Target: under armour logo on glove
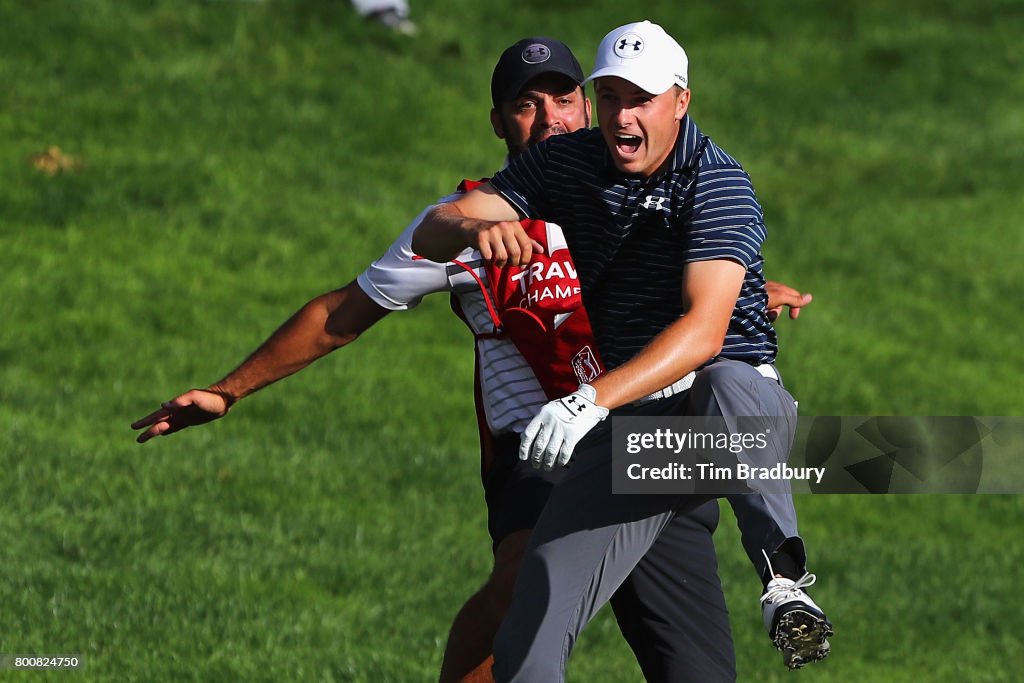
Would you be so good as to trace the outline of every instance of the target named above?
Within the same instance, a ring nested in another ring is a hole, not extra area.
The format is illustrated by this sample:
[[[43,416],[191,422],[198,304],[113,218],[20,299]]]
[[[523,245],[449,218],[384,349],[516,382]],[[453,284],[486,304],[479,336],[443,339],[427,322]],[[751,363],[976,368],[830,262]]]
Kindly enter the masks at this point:
[[[567,399],[563,399],[564,404],[569,408],[571,412],[580,413],[584,412],[588,406],[574,396],[571,396]]]
[[[609,414],[609,410],[596,404],[596,391],[591,385],[582,384],[577,391],[566,397],[547,403],[530,423],[522,435],[519,454],[521,460],[531,460],[535,467],[543,466],[545,470],[552,470],[556,462],[564,467],[571,458],[578,442]]]

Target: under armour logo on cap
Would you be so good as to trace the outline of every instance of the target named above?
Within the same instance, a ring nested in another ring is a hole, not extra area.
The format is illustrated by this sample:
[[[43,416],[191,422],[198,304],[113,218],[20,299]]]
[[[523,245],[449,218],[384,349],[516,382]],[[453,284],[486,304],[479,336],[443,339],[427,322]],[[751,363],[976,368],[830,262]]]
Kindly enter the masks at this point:
[[[491,81],[491,98],[496,109],[501,103],[514,101],[528,82],[541,75],[556,74],[568,78],[578,85],[583,81],[582,69],[572,52],[565,44],[553,39],[540,36],[523,38],[504,50],[494,69]]]
[[[688,60],[684,50],[675,39],[668,35],[662,27],[649,21],[642,21],[620,26],[607,34],[599,45],[594,68],[586,81],[607,77],[618,77],[630,82],[652,95],[661,95],[674,85],[683,88],[688,88]]]
[[[628,33],[619,38],[618,43],[614,50],[616,55],[623,58],[628,58],[637,56],[644,50],[644,43],[640,37],[633,33]]]
[[[530,64],[538,64],[546,61],[550,58],[551,53],[548,47],[539,43],[535,43],[530,45],[523,50],[522,57],[523,61]]]

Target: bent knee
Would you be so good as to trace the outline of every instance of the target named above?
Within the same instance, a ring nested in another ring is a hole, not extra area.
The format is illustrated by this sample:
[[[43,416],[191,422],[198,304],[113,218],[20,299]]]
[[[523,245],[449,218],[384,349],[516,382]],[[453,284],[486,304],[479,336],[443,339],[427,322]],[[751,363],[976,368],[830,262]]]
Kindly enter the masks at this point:
[[[482,597],[497,611],[504,614],[511,602],[512,595],[529,538],[530,530],[522,530],[510,534],[499,543],[495,553],[495,559],[491,574],[481,590]]]
[[[515,584],[519,571],[519,561],[507,564],[496,565],[489,578],[480,591],[481,596],[493,611],[503,615],[510,605]]]

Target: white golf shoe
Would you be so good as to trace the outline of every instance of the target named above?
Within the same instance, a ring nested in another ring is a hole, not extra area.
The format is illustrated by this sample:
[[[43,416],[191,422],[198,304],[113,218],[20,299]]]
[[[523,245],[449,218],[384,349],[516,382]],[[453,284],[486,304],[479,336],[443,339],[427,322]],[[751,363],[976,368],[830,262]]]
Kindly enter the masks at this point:
[[[829,655],[830,649],[828,638],[833,635],[833,628],[823,611],[804,590],[815,583],[816,576],[807,572],[798,581],[776,576],[769,583],[761,599],[764,623],[775,646],[783,655],[785,665],[791,669],[797,669],[809,663],[823,659]]]

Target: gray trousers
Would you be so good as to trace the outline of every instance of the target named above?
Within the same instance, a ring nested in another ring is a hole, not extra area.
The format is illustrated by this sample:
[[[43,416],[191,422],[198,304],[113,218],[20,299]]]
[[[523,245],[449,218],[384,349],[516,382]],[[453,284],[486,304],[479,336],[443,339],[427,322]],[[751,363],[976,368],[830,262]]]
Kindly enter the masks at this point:
[[[736,680],[735,659],[728,613],[717,570],[717,560],[712,534],[719,518],[718,503],[711,501],[686,514],[675,515],[623,583],[609,600],[621,632],[633,651],[647,683],[732,683]]]
[[[495,681],[545,683],[563,681],[567,659],[580,632],[649,550],[676,515],[693,509],[713,497],[705,495],[613,495],[611,491],[612,471],[611,420],[607,420],[581,443],[567,475],[555,488],[532,533],[510,606],[495,641]],[[774,459],[789,453],[795,426],[795,402],[779,382],[762,376],[750,366],[736,361],[721,361],[699,372],[692,388],[684,394],[639,406],[627,406],[614,411],[613,416],[658,415],[783,416],[793,419],[774,420]],[[796,515],[790,494],[777,493],[777,482],[772,493],[737,496],[741,504],[735,508],[749,556],[759,542],[770,555],[786,539],[797,537]],[[749,453],[738,455],[742,462]],[[771,463],[749,462],[757,466]]]

